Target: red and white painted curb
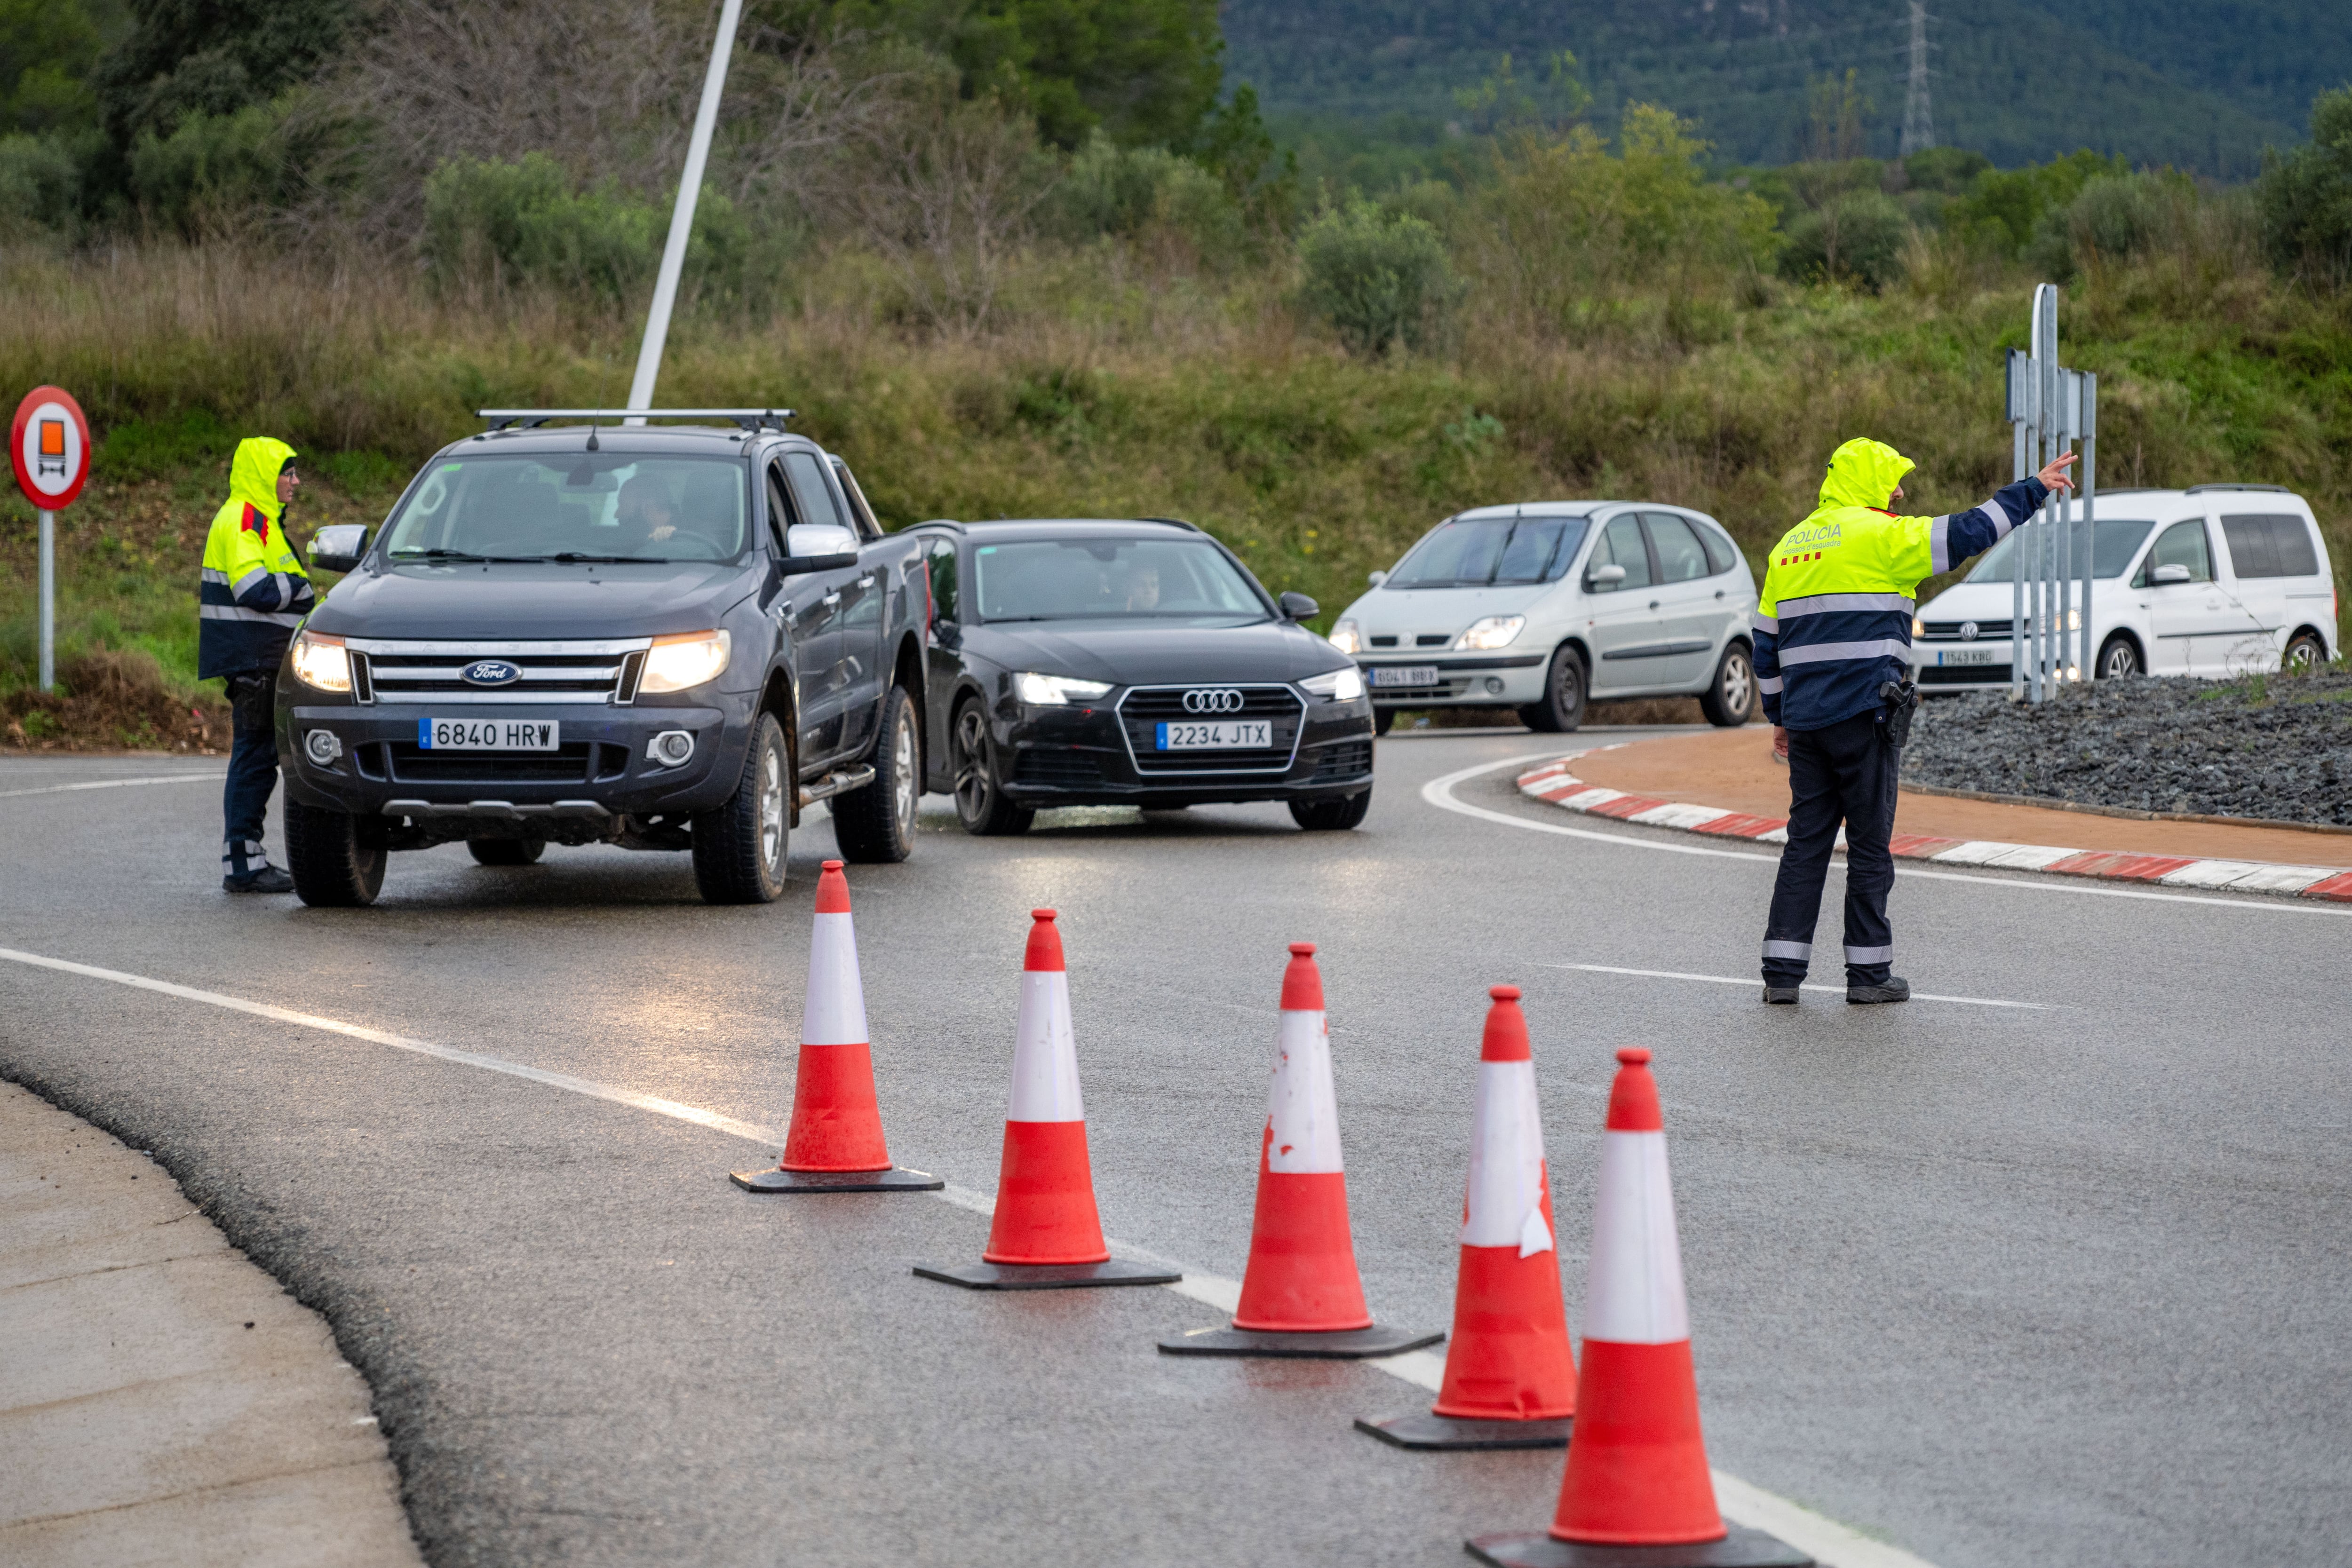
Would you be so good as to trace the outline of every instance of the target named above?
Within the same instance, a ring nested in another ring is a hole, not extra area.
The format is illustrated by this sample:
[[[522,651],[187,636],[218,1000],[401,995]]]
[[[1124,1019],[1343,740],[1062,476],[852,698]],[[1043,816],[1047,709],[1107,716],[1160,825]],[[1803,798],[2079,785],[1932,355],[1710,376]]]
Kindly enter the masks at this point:
[[[2250,891],[2352,903],[2352,872],[2341,868],[2136,853],[1957,839],[1897,832],[1890,841],[1895,856],[1951,865],[2028,870],[2187,888]],[[1604,816],[1651,826],[1781,844],[1787,841],[1787,821],[1673,801],[1589,785],[1570,773],[1570,764],[1588,752],[1580,750],[1517,776],[1517,786],[1526,796],[1576,812]]]

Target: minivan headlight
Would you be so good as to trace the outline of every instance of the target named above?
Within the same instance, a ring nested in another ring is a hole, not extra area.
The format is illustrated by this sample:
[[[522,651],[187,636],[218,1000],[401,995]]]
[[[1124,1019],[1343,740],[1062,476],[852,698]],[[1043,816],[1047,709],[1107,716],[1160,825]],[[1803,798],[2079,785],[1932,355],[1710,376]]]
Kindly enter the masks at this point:
[[[1365,688],[1360,671],[1349,666],[1303,679],[1297,683],[1301,689],[1316,696],[1336,702],[1353,702],[1363,697]]]
[[[728,631],[718,630],[655,637],[646,656],[637,689],[642,693],[662,693],[682,691],[709,683],[725,670],[730,659],[731,637]]]
[[[292,667],[297,677],[309,686],[323,692],[348,693],[352,688],[351,662],[342,638],[318,634],[306,629],[298,632],[292,643]]]
[[[1338,621],[1328,639],[1337,650],[1352,657],[1361,653],[1362,641],[1359,625],[1354,620],[1343,618]]]
[[[1112,687],[1109,683],[1027,672],[1013,675],[1015,690],[1022,701],[1034,706],[1064,706],[1073,702],[1097,699],[1108,694]]]
[[[1525,626],[1526,617],[1522,615],[1486,617],[1474,623],[1458,637],[1454,645],[1455,649],[1483,651],[1501,648],[1511,643]]]

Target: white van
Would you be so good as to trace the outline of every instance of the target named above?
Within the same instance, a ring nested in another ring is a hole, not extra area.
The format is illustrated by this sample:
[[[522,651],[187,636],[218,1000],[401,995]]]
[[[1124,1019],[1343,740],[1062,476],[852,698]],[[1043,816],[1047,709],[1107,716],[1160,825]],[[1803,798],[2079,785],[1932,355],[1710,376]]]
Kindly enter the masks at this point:
[[[1452,706],[1512,709],[1533,729],[1556,733],[1578,728],[1587,698],[1696,695],[1712,723],[1729,727],[1748,721],[1757,697],[1748,625],[1758,594],[1747,559],[1715,518],[1683,507],[1619,501],[1544,501],[1471,509],[1442,521],[1388,571],[1370,574],[1371,591],[1349,605],[1334,626],[1330,640],[1362,668],[1381,732],[1400,710]]]
[[[2307,668],[2332,656],[2337,624],[2334,579],[2326,540],[2306,501],[2278,486],[2204,484],[2183,490],[2103,491],[2096,499],[2092,612],[2097,679],[2143,673],[2221,677],[2259,670]],[[2008,688],[2011,679],[2011,573],[2020,535],[2012,534],[1982,556],[1965,580],[1920,608],[1915,620],[1912,661],[1923,691]],[[2069,647],[2080,654],[2079,610],[2074,613]],[[2078,518],[2073,525],[2078,562],[2086,529]]]

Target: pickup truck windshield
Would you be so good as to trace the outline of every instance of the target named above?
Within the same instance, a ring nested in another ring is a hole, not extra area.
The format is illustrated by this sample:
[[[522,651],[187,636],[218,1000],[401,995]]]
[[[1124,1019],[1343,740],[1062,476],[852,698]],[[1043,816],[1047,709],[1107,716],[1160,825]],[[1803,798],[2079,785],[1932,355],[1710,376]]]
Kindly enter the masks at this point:
[[[1555,580],[1566,571],[1583,538],[1587,522],[1584,517],[1550,515],[1459,519],[1441,526],[1412,550],[1391,575],[1384,586],[1401,589],[1528,583]]]
[[[738,556],[746,544],[746,469],[740,460],[583,453],[576,456],[488,455],[439,462],[408,497],[387,528],[385,552],[391,560],[604,559],[719,562]]]
[[[1266,620],[1269,607],[1227,558],[1207,541],[1158,538],[1091,538],[1028,541],[981,546],[974,550],[978,601],[983,621],[1007,621],[1140,617]]]

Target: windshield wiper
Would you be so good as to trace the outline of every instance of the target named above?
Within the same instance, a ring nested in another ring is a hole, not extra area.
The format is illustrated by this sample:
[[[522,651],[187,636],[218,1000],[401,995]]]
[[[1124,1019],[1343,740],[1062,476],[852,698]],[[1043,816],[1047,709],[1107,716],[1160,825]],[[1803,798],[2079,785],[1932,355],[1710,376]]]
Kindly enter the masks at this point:
[[[637,556],[608,555],[565,551],[541,559],[565,563],[629,563],[668,564],[670,558],[652,558]]]
[[[544,559],[535,557],[490,556],[436,547],[428,549],[404,549],[392,551],[392,557],[396,560],[419,560],[437,562],[525,562]]]

